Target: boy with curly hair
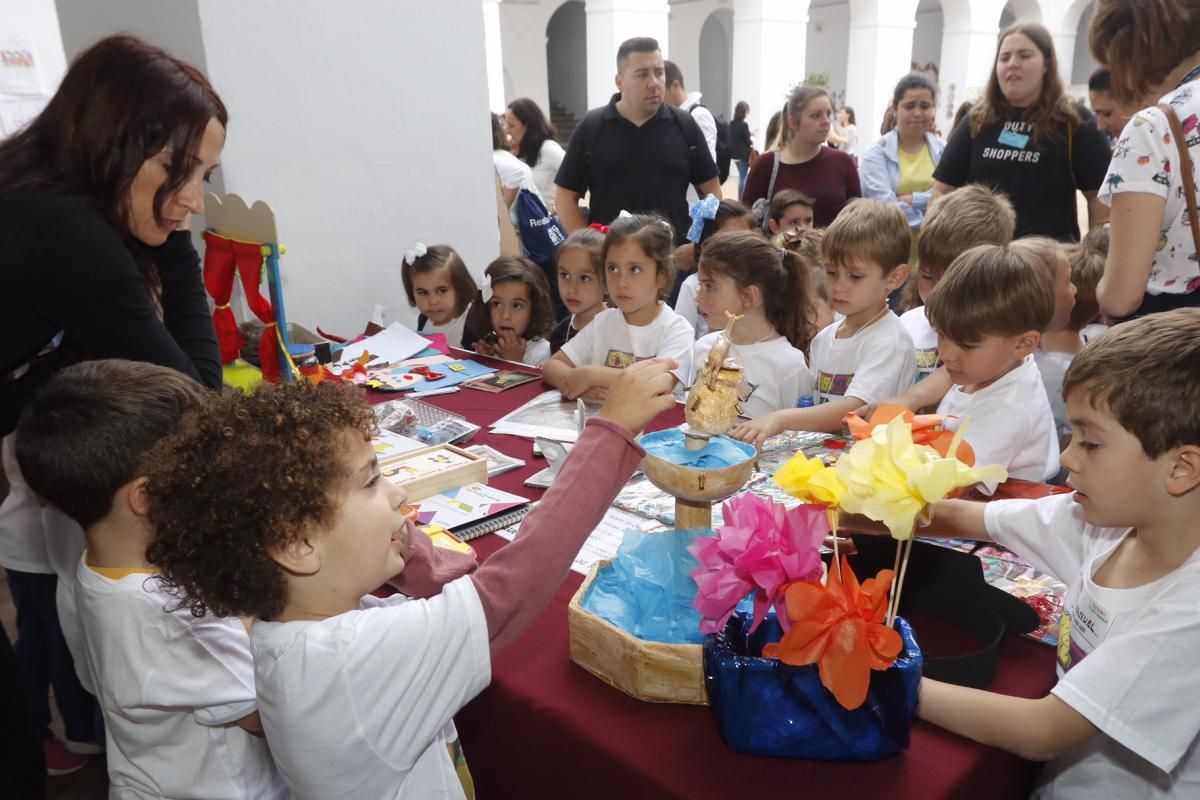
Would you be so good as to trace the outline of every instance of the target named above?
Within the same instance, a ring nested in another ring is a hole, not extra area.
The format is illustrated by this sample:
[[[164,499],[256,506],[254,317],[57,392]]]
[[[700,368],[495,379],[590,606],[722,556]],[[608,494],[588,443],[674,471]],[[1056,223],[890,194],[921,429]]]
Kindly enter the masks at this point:
[[[229,393],[188,419],[179,433],[157,449],[149,464],[147,493],[156,534],[152,555],[193,613],[253,615],[251,638],[260,713],[277,764],[297,798],[364,797],[465,798],[471,786],[451,717],[490,682],[491,656],[517,639],[554,594],[582,544],[643,456],[633,437],[650,419],[673,405],[674,362],[654,358],[620,372],[597,419],[590,420],[553,487],[523,522],[519,536],[471,574],[451,581],[428,600],[396,596],[382,600],[368,594],[396,574],[409,572],[414,543],[424,537],[405,516],[405,492],[382,478],[369,438],[374,417],[351,388],[328,383],[264,387],[248,395]]]
[[[113,797],[287,797],[287,790],[272,761],[258,718],[249,637],[241,621],[234,617],[194,616],[166,594],[147,552],[154,535],[146,516],[145,478],[141,477],[145,455],[156,442],[174,432],[185,413],[202,405],[208,395],[196,381],[172,369],[140,362],[101,360],[76,364],[56,374],[24,410],[17,428],[16,455],[26,481],[36,493],[79,523],[86,533],[87,548],[78,566],[75,599],[89,672],[94,680],[106,727],[108,770]]]

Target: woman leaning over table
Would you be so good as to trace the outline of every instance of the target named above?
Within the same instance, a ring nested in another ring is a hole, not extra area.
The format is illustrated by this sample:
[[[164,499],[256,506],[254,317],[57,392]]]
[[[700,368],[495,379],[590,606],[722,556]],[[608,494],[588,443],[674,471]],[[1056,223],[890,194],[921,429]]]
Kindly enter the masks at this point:
[[[221,385],[221,365],[197,256],[187,229],[190,214],[203,212],[204,181],[217,166],[225,139],[226,109],[206,79],[192,67],[133,37],[117,36],[100,41],[76,58],[44,111],[23,130],[0,144],[0,377],[0,423],[6,475],[12,488],[0,509],[0,564],[5,565],[18,613],[17,655],[26,678],[31,714],[41,733],[48,766],[95,747],[91,706],[74,609],[72,583],[84,546],[82,530],[54,508],[42,509],[25,486],[12,454],[14,425],[26,401],[59,367],[82,358],[118,358],[151,362],[174,368],[215,389]],[[48,684],[52,686],[67,731],[65,747],[49,734]]]
[[[905,213],[914,236],[920,227],[932,196],[934,170],[941,159],[946,144],[929,132],[930,124],[936,112],[936,89],[930,79],[918,73],[911,73],[900,80],[894,89],[893,106],[896,110],[896,126],[863,153],[859,168],[860,180],[864,197],[898,204]]]
[[[1100,198],[1112,206],[1108,258],[1097,292],[1103,312],[1121,318],[1200,304],[1200,266],[1184,189],[1184,180],[1195,186],[1200,155],[1200,50],[1200,10],[1195,3],[1178,0],[1102,0],[1098,2],[1089,35],[1092,52],[1111,70],[1113,97],[1128,107],[1148,106],[1134,115],[1121,133]],[[1169,104],[1183,129],[1192,169],[1186,172],[1167,118],[1157,103]]]
[[[969,183],[982,183],[1008,195],[1017,213],[1016,236],[1043,235],[1060,240],[1079,241],[1076,189],[1085,194],[1091,228],[1107,220],[1108,210],[1096,197],[1111,155],[1106,140],[1093,124],[1084,122],[1084,111],[1064,95],[1052,39],[1045,27],[1035,23],[1019,23],[1004,30],[999,37],[994,68],[982,97],[971,110],[968,122],[953,131],[934,175],[933,199]]]

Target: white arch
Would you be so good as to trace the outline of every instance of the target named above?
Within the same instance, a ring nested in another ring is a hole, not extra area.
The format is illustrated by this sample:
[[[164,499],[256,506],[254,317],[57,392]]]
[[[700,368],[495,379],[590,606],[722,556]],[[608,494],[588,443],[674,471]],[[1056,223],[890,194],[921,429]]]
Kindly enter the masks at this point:
[[[580,0],[569,0],[558,5],[547,21],[545,53],[548,77],[548,97],[574,115],[577,119],[582,118],[588,108],[588,93],[586,17],[584,2]],[[545,111],[550,115],[549,102]]]
[[[715,115],[723,113],[731,118],[733,104],[731,83],[732,63],[733,10],[725,8],[711,12],[703,23],[699,38],[700,64],[695,87],[703,92],[703,102]]]

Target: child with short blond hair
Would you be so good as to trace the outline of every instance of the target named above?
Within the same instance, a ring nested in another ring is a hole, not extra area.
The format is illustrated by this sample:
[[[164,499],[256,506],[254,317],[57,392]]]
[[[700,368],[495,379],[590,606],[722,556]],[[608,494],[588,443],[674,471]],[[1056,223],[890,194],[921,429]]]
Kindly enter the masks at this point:
[[[1015,211],[1006,197],[980,185],[969,185],[940,198],[929,210],[922,224],[917,240],[917,268],[905,288],[905,304],[908,310],[899,317],[913,340],[917,363],[917,381],[924,379],[939,367],[937,339],[925,313],[924,305],[938,282],[959,255],[976,246],[985,244],[1004,245],[1011,241],[1015,227]]]
[[[1006,246],[985,245],[971,249],[956,259],[930,295],[926,309],[931,325],[937,333],[939,352],[953,384],[937,408],[948,429],[955,430],[970,418],[964,437],[974,450],[977,463],[1004,465],[1011,477],[1035,481],[1047,481],[1059,472],[1058,443],[1050,408],[1033,355],[1055,312],[1053,272],[1041,261],[1046,257],[1037,242],[1018,241]]]
[[[834,432],[840,430],[846,414],[894,395],[913,383],[915,368],[912,340],[887,304],[888,294],[902,286],[910,273],[907,262],[912,238],[905,215],[896,205],[857,198],[851,201],[822,235],[822,249],[826,264],[826,282],[833,310],[844,317],[820,331],[812,341],[810,364],[815,377],[814,407],[776,411],[734,428],[733,437],[761,446],[767,437],[788,429]]]

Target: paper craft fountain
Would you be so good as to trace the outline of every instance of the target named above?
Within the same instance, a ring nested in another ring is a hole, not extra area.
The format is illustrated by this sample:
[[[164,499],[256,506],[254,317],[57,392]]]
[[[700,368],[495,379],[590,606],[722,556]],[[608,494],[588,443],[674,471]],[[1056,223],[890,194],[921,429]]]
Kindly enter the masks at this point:
[[[744,387],[742,363],[731,350],[730,330],[740,317],[730,315],[728,324],[714,345],[691,388],[685,408],[685,424],[680,427],[644,435],[640,441],[647,452],[640,466],[648,479],[657,487],[675,497],[675,527],[679,530],[711,528],[713,503],[723,500],[738,491],[750,478],[756,453],[753,445],[737,441],[725,435],[735,426]]]

